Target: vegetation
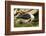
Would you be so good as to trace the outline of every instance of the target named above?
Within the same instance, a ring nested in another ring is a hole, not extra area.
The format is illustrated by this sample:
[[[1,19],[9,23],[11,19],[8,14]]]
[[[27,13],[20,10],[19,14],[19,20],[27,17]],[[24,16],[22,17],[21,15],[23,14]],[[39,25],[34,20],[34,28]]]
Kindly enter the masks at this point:
[[[19,24],[14,24],[14,27],[34,27],[38,26],[39,23],[37,22],[33,22],[30,24],[21,24],[17,23]]]

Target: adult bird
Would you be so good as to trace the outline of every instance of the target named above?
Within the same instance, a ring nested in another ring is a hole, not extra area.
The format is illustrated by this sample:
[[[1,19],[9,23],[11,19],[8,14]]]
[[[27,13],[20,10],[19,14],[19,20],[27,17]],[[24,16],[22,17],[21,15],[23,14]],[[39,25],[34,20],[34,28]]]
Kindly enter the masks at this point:
[[[33,14],[37,13],[38,10],[36,9],[29,11],[28,12],[24,10],[22,12],[22,9],[20,13],[17,13],[15,14],[16,18],[21,18],[22,20],[21,21],[25,23],[32,22],[34,19],[35,18]],[[25,14],[20,14],[21,12]]]

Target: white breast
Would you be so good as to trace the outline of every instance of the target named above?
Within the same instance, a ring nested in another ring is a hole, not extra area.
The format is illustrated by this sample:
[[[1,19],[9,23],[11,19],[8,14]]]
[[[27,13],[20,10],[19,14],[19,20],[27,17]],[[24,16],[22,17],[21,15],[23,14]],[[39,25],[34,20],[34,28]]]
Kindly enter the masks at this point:
[[[35,16],[34,18],[34,15],[31,14],[31,21],[34,20]]]

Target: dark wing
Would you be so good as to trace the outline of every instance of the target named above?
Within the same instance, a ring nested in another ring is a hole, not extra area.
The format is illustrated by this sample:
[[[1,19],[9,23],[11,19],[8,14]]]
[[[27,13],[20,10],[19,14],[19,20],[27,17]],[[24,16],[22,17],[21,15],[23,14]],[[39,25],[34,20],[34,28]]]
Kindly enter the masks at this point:
[[[22,14],[24,15],[20,15],[16,18],[28,19],[32,17],[28,14]]]

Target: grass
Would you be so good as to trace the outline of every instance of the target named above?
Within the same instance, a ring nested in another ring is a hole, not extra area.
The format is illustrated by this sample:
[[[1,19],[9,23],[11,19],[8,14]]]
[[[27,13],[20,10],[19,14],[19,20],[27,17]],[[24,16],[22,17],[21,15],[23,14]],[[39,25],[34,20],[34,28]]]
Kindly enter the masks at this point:
[[[38,20],[37,22],[33,22],[29,24],[21,24],[17,23],[17,25],[15,21],[18,19],[15,20],[14,18],[14,27],[35,27],[39,25],[39,24]]]
[[[14,24],[14,27],[34,27],[38,26],[38,23],[35,23],[31,24]]]

